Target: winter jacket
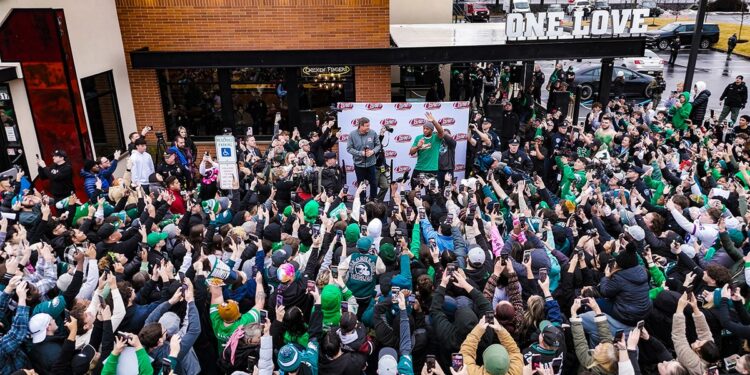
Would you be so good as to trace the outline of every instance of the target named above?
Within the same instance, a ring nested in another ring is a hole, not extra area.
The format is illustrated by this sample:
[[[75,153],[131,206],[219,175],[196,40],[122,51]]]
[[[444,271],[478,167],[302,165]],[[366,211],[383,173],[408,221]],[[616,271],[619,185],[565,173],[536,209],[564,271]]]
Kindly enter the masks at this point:
[[[701,375],[705,373],[708,364],[700,358],[692,349],[686,337],[686,331],[685,316],[683,312],[678,312],[673,315],[672,326],[672,339],[677,359],[688,371],[690,375]],[[695,326],[698,340],[714,341],[709,327],[703,314],[699,312],[698,314],[693,314],[693,319]]]
[[[650,312],[652,308],[652,302],[649,298],[649,291],[648,276],[646,270],[641,266],[638,266],[618,271],[609,277],[602,278],[600,282],[599,289],[601,295],[612,300],[613,306],[612,317],[627,325],[634,325],[640,320],[644,319]]]
[[[484,375],[489,374],[484,367],[477,364],[477,351],[478,345],[482,337],[485,333],[481,326],[476,325],[466,338],[461,347],[460,353],[464,356],[464,365],[467,369],[468,375]],[[523,358],[519,349],[516,343],[508,332],[503,328],[494,331],[502,346],[507,350],[509,361],[509,366],[506,375],[520,375],[523,371]]]
[[[200,373],[201,367],[196,354],[193,350],[193,346],[200,333],[201,327],[197,308],[193,302],[187,304],[187,311],[186,318],[188,322],[187,329],[183,335],[180,345],[180,350],[177,356],[177,366],[175,370],[175,374],[182,375],[196,375]],[[169,342],[165,342],[161,346],[157,347],[150,351],[149,355],[154,359],[153,365],[161,367],[161,359],[169,357],[170,347]],[[167,301],[163,303],[153,311],[147,319],[146,324],[158,322],[159,318],[173,306]]]
[[[378,135],[375,131],[370,130],[364,135],[360,134],[358,129],[356,129],[349,134],[349,138],[347,144],[347,152],[351,154],[355,167],[369,167],[375,165],[377,155],[381,148],[380,140]],[[366,148],[373,151],[373,155],[366,157],[363,155]]]
[[[692,103],[692,110],[690,114],[690,118],[693,122],[695,124],[699,126],[703,124],[704,117],[705,117],[708,104],[711,93],[709,90],[703,90],[697,95]]]
[[[746,83],[742,82],[739,85],[732,83],[728,85],[724,90],[719,100],[724,101],[724,105],[731,108],[735,108],[739,107],[744,108],[746,104],[748,95]]]
[[[685,99],[685,101],[680,108],[673,106],[669,109],[668,115],[672,118],[672,123],[675,129],[679,131],[686,130],[688,125],[684,121],[689,118],[692,110],[692,104],[689,103],[690,93],[688,92],[683,92],[682,95]]]
[[[587,338],[586,338],[582,323],[582,319],[579,317],[570,319],[571,326],[576,355],[578,359],[582,369],[586,369],[597,374],[610,374],[601,366],[595,364],[590,352]],[[612,343],[612,336],[609,327],[606,316],[598,316],[594,318],[597,328],[598,335],[600,339],[600,343]]]
[[[73,174],[71,164],[66,161],[63,165],[52,164],[44,168],[38,166],[38,173],[40,178],[44,180],[49,179],[49,190],[51,194],[56,200],[60,200],[65,197],[69,196],[71,192],[75,189],[73,182]]]
[[[95,194],[96,190],[96,180],[97,176],[90,172],[82,169],[81,168],[80,175],[84,180],[84,188],[87,195],[90,201],[95,202],[96,200]]]

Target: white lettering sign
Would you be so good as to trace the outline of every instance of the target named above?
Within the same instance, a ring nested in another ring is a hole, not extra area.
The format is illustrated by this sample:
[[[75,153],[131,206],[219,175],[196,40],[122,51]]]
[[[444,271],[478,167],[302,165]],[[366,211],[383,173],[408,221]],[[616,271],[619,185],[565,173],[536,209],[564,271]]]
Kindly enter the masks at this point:
[[[645,19],[650,13],[650,9],[626,9],[620,10],[616,9],[610,11],[598,10],[592,11],[589,18],[590,24],[585,24],[583,11],[577,9],[572,16],[572,27],[563,27],[562,23],[565,16],[564,12],[532,13],[511,13],[507,15],[506,24],[506,35],[509,39],[530,38],[547,38],[561,36],[567,31],[573,36],[604,35],[610,34],[614,35],[643,33],[647,31]]]

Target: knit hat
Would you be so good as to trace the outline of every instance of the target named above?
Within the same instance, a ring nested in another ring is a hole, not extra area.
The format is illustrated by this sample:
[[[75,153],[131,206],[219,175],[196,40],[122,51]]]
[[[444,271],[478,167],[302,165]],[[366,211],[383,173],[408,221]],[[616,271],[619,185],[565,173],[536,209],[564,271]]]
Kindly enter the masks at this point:
[[[395,349],[387,347],[380,349],[379,355],[377,373],[379,375],[395,375],[399,372],[397,370],[398,364],[398,360],[397,362],[398,355]]]
[[[408,278],[407,278],[400,274],[399,274],[392,278],[391,283],[392,286],[398,287],[401,289],[412,289],[412,287],[411,283]]]
[[[381,243],[381,245],[379,251],[379,256],[384,262],[389,263],[394,262],[396,259],[396,255],[394,249],[394,245],[390,243]]]
[[[168,235],[167,233],[161,232],[152,232],[147,235],[147,245],[153,248],[161,241],[167,239]]]
[[[551,322],[547,320],[543,320],[539,325],[539,329],[543,336],[543,340],[546,345],[552,348],[559,348],[565,337],[559,327],[554,326]]]
[[[484,250],[479,247],[474,247],[469,251],[468,256],[468,260],[471,265],[476,268],[484,264],[486,256]]]
[[[286,283],[294,280],[295,276],[295,268],[292,264],[288,263],[284,263],[278,267],[276,275],[278,280],[282,283]]]
[[[219,203],[220,210],[226,210],[230,207],[231,203],[231,201],[226,197],[221,197],[217,199],[218,205]]]
[[[181,320],[178,315],[173,312],[169,311],[161,316],[158,321],[165,330],[168,336],[172,336],[179,331],[181,322]]]
[[[73,277],[74,276],[66,272],[58,277],[56,284],[59,290],[63,292],[67,291],[67,289],[72,281]]]
[[[344,236],[347,243],[356,243],[357,241],[360,237],[360,228],[358,224],[354,223],[352,223],[347,226],[345,230]]]
[[[320,295],[321,301],[321,310],[323,317],[323,321],[324,325],[331,326],[338,325],[341,318],[341,309],[342,295],[339,287],[330,283],[323,288]]]
[[[314,200],[310,200],[307,204],[305,204],[303,212],[305,217],[305,221],[309,223],[313,223],[317,221],[319,215],[318,211],[320,206],[319,206],[318,202]]]
[[[279,224],[275,223],[269,223],[263,230],[263,238],[273,243],[281,241],[281,228]]]
[[[629,234],[637,241],[641,241],[645,239],[645,233],[643,229],[639,226],[635,225],[630,225],[632,226],[625,226],[624,230]]]
[[[31,335],[33,344],[41,343],[45,339],[47,335],[46,331],[53,318],[48,314],[44,313],[40,313],[32,316],[28,323],[29,331]]]
[[[506,374],[509,368],[509,356],[507,350],[499,344],[491,344],[483,353],[484,368],[490,375],[502,375]]]
[[[97,164],[95,161],[91,160],[85,160],[84,163],[83,170],[87,172],[90,172],[93,167],[97,165]]]
[[[367,237],[361,237],[361,238],[357,240],[356,245],[357,249],[366,251],[369,250],[372,245],[373,241],[371,238]]]
[[[634,244],[630,243],[626,246],[625,250],[620,252],[615,258],[616,262],[620,269],[626,269],[635,267],[639,264],[637,258],[634,248]]]
[[[219,315],[223,321],[227,323],[231,323],[237,321],[241,316],[239,309],[239,306],[237,302],[233,300],[229,300],[226,302],[217,306]]]
[[[288,206],[284,209],[283,214],[286,217],[290,217],[292,214],[292,205]]]
[[[210,199],[201,202],[201,205],[205,213],[206,212],[213,211],[214,213],[218,213],[219,212],[221,207],[218,201],[214,199]]]
[[[301,354],[297,348],[291,343],[283,346],[279,351],[277,361],[280,369],[285,372],[293,372],[297,370],[300,366],[301,362]]]
[[[367,226],[367,229],[368,237],[372,238],[373,240],[381,236],[382,228],[382,223],[380,219],[376,218],[373,218]]]

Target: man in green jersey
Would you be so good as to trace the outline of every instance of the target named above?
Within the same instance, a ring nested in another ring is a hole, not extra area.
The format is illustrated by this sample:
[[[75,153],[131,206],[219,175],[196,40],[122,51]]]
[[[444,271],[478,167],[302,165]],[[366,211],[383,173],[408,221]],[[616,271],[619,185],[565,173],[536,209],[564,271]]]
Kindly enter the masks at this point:
[[[426,177],[436,177],[438,169],[439,154],[443,136],[443,128],[429,111],[425,115],[427,121],[423,126],[423,134],[416,137],[409,152],[410,156],[417,155],[417,161],[412,174],[411,184],[413,188],[420,183],[419,176],[422,175]]]

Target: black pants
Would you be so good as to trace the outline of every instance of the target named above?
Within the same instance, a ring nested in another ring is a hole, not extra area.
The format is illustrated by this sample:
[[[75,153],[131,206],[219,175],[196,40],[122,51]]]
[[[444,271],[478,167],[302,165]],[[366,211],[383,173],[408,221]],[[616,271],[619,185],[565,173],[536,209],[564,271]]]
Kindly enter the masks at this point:
[[[377,181],[376,166],[374,165],[369,167],[359,167],[355,166],[355,173],[357,180],[358,184],[364,181],[368,181],[370,190],[370,198],[373,199],[377,196]],[[366,201],[363,192],[360,198],[363,205]]]
[[[670,56],[668,64],[670,65],[674,65],[675,62],[678,54],[676,51],[670,53]]]

